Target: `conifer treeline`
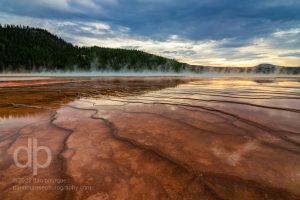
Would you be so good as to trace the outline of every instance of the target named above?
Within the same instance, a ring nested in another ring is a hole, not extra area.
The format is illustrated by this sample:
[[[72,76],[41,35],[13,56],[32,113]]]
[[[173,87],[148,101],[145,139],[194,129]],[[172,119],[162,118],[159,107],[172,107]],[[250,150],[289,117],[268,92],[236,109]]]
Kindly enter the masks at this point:
[[[150,54],[137,50],[114,49],[110,48],[95,47],[81,47],[75,46],[52,34],[45,30],[37,28],[32,28],[27,26],[5,25],[4,26],[0,25],[0,72],[48,71],[62,70],[63,71],[86,70],[112,70],[116,71],[121,70],[126,70],[141,71],[145,70],[160,71],[173,71],[178,72],[184,70],[187,65],[174,60]]]

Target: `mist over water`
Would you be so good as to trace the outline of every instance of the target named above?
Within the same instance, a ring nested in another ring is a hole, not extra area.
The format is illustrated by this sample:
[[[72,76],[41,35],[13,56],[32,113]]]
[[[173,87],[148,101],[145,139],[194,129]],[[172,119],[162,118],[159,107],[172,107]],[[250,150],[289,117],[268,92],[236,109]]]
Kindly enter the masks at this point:
[[[18,73],[12,72],[0,73],[0,81],[6,80],[10,77],[19,77],[20,80],[23,77],[34,77],[45,77],[43,78],[50,77],[171,77],[184,77],[182,76],[189,77],[238,77],[236,76],[242,77],[249,76],[254,77],[252,76],[259,77],[271,77],[294,76],[299,76],[299,75],[276,73],[272,73],[264,74],[266,73],[243,72],[239,73],[221,72],[210,71],[199,73],[192,72],[188,71],[180,72],[173,72],[151,71],[132,71],[128,70],[116,71],[100,71],[94,70],[96,71],[56,71],[52,72],[48,71],[42,72],[24,72]]]

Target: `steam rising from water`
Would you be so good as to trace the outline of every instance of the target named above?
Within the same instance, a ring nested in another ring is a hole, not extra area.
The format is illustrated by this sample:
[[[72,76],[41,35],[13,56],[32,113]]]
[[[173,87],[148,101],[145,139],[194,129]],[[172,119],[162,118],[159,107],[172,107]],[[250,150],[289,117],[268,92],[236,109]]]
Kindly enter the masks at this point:
[[[271,77],[294,76],[298,75],[291,75],[276,73],[265,74],[249,73],[243,72],[245,73],[239,73],[217,72],[210,72],[196,73],[187,71],[185,72],[171,72],[149,71],[138,71],[140,72],[132,71],[123,71],[62,71],[48,72],[16,73],[11,72],[5,73],[0,74],[0,81],[10,80],[9,76],[10,77],[18,77],[19,80],[24,79],[28,80],[29,77],[32,77],[32,79],[37,79],[35,77],[43,77],[44,80],[48,77],[171,77],[169,76],[176,77],[184,77],[182,76],[189,77],[224,77],[249,76],[264,77],[266,76]]]

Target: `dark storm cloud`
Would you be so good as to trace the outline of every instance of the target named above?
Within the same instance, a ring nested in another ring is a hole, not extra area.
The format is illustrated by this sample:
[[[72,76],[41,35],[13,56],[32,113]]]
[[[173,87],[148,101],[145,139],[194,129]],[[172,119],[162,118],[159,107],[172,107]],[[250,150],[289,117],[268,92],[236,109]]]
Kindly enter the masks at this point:
[[[136,35],[155,37],[157,39],[162,39],[172,34],[194,40],[232,38],[238,38],[242,41],[255,37],[262,37],[273,32],[278,29],[286,29],[291,28],[299,24],[300,18],[300,1],[296,0],[284,0],[280,1],[276,0],[271,1],[267,0],[189,0],[182,1],[176,0],[167,0],[163,1],[155,0],[57,0],[50,1],[42,0],[1,0],[0,5],[0,11],[40,18],[53,18],[66,20],[103,21],[113,26],[122,26],[130,28],[131,34]]]

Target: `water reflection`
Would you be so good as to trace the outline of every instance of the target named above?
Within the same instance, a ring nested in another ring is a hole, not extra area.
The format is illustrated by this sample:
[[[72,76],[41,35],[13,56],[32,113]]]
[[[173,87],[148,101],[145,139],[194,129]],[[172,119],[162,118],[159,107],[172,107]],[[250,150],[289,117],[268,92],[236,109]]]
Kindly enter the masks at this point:
[[[152,91],[160,90],[169,87],[174,87],[180,84],[187,82],[187,80],[175,78],[163,78],[147,79],[149,78],[142,79],[107,78],[107,79],[85,80],[87,79],[72,81],[70,82],[58,83],[52,80],[49,85],[41,84],[32,85],[27,82],[17,87],[4,87],[0,88],[0,118],[5,118],[20,117],[43,112],[47,112],[47,109],[57,109],[62,105],[67,104],[77,99],[88,97],[115,96],[123,97],[140,95]]]
[[[299,78],[279,78],[275,79],[249,78],[234,78],[189,79],[183,78],[124,78],[90,79],[69,80],[66,82],[51,80],[51,84],[45,85],[40,84],[28,86],[29,83],[18,87],[4,87],[0,88],[0,120],[24,117],[41,113],[48,113],[49,109],[56,110],[62,106],[79,99],[87,101],[92,101],[97,104],[104,105],[128,103],[141,102],[154,103],[156,102],[169,104],[202,106],[232,110],[233,113],[245,112],[249,112],[266,115],[266,117],[275,112],[275,115],[279,113],[289,119],[295,116],[290,114],[291,111],[298,112],[300,109],[299,98],[300,100],[300,85]]]

